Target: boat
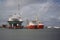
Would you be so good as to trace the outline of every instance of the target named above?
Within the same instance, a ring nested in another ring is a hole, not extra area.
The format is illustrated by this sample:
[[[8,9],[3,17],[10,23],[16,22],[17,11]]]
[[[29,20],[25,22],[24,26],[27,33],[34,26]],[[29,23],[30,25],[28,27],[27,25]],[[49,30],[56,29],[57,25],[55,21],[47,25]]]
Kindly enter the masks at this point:
[[[29,22],[27,26],[25,27],[28,29],[43,29],[44,28],[44,24],[40,23],[41,22],[37,23],[38,22],[34,20],[34,21]]]

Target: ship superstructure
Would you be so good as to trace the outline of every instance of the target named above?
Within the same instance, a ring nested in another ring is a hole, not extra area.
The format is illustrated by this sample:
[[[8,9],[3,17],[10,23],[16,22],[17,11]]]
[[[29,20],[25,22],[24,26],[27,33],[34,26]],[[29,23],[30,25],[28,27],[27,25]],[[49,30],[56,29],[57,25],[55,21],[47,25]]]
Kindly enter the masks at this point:
[[[27,25],[27,29],[36,29],[37,25],[31,21],[31,23],[30,21]]]

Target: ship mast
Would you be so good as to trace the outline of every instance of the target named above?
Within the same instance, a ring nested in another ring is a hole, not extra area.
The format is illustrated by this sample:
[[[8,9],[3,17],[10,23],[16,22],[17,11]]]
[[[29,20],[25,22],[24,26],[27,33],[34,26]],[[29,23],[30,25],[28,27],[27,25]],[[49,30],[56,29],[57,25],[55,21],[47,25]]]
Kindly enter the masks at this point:
[[[20,7],[19,0],[18,1],[18,13],[20,11]]]
[[[20,5],[19,0],[18,0],[17,5],[17,12],[19,16],[20,14]]]
[[[41,20],[39,20],[39,15],[38,13],[35,17],[35,20],[37,24],[41,23]]]

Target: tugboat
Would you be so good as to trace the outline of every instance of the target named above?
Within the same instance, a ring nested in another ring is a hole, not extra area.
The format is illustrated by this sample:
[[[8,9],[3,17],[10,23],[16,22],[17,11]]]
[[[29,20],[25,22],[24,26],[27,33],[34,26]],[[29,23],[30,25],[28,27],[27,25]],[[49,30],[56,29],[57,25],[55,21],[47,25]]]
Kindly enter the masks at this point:
[[[28,29],[43,29],[44,28],[44,24],[35,20],[34,21],[27,23],[29,24],[25,27]]]
[[[9,28],[16,29],[18,29],[23,28],[22,24],[23,20],[21,19],[20,15],[14,14],[14,15],[10,17],[8,21],[9,25]]]

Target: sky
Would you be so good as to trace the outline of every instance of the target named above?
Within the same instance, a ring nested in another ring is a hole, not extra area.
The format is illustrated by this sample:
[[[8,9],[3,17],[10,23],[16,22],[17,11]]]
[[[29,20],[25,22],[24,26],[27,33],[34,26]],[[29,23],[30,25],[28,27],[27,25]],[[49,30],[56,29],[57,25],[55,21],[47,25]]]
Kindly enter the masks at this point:
[[[36,15],[37,16],[39,21],[43,22],[44,25],[49,26],[60,26],[60,0],[0,0],[0,26],[2,24],[6,24],[10,15],[12,15],[16,13],[18,13],[18,2],[20,5],[20,11],[19,11],[21,15],[20,16],[22,17],[23,21],[26,21],[26,19],[33,20],[35,20]]]

